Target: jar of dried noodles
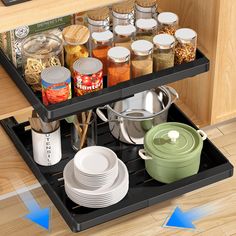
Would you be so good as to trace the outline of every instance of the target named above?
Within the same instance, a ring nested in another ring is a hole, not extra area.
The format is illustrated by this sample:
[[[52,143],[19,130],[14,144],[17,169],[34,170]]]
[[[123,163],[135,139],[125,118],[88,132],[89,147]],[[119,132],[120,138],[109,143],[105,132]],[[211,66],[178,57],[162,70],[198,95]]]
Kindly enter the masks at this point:
[[[45,68],[53,66],[64,66],[64,60],[63,45],[62,40],[58,37],[52,34],[36,34],[25,39],[22,43],[22,61],[24,77],[27,84],[30,85],[35,92],[41,91],[42,87],[41,82],[41,73]]]

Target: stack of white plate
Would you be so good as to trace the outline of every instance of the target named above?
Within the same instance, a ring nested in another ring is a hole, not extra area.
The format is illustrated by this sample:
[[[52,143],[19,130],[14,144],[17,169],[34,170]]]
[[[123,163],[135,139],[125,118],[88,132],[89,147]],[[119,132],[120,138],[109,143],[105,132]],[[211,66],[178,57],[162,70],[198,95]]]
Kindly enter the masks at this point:
[[[129,183],[129,178],[128,171],[125,164],[117,158],[116,154],[108,148],[95,146],[83,149],[76,154],[75,158],[68,163],[65,168],[63,173],[65,185],[65,189],[66,193],[71,200],[76,203],[82,206],[92,208],[100,208],[109,206],[114,204],[118,202],[124,198],[128,191]]]

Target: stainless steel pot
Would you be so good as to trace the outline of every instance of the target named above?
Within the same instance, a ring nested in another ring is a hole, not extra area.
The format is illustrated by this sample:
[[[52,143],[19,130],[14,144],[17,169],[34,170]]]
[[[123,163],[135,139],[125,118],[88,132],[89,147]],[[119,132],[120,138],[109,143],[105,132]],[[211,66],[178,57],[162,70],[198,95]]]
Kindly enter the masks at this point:
[[[162,86],[155,89],[149,90],[136,94],[132,97],[116,102],[112,104],[97,108],[96,112],[100,119],[105,122],[109,122],[109,127],[111,132],[114,137],[123,142],[130,144],[140,145],[144,143],[144,137],[147,131],[153,127],[159,124],[167,121],[168,111],[172,103],[174,103],[179,97],[177,92],[173,88],[166,86]],[[108,119],[105,115],[101,110],[106,108]],[[172,100],[172,96],[174,97]]]

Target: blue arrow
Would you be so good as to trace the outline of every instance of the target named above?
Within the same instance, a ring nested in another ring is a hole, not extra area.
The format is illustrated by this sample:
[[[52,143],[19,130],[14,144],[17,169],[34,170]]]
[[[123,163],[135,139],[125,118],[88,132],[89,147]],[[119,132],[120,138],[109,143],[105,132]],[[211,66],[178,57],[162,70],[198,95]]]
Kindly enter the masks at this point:
[[[47,230],[49,230],[50,216],[50,208],[47,208],[41,209],[39,205],[30,192],[27,187],[23,187],[25,188],[17,189],[16,190],[16,191],[21,199],[22,200],[29,211],[29,213],[24,217],[26,218],[37,224]]]
[[[194,208],[186,212],[184,212],[178,207],[177,206],[167,222],[164,226],[167,227],[171,227],[187,229],[196,229],[195,225],[192,222],[200,219],[201,218],[210,214],[210,211],[209,206],[205,206],[205,207]]]

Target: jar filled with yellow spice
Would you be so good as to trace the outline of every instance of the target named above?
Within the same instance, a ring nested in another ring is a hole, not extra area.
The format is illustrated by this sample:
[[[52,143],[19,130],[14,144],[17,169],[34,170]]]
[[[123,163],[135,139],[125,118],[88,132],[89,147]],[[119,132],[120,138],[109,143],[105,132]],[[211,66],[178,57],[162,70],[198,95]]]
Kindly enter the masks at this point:
[[[115,27],[114,34],[114,45],[117,46],[121,46],[126,48],[130,50],[131,50],[131,45],[135,39],[136,30],[135,26],[131,25],[119,25]]]
[[[136,35],[136,39],[139,40],[147,40],[151,42],[152,43],[153,38],[156,34],[157,30],[157,21],[154,19],[140,19],[136,21],[136,28],[137,30]]]
[[[178,16],[174,13],[170,12],[163,12],[159,14],[157,18],[158,26],[157,34],[169,34],[174,36],[175,33],[179,26],[179,20]]]
[[[141,19],[147,19],[154,18],[152,17],[156,14],[157,8],[157,1],[155,0],[136,0],[135,9],[135,16],[136,20]]]
[[[90,35],[88,28],[84,26],[80,25],[72,25],[63,29],[62,35],[65,42],[65,47],[64,45],[66,55],[65,58],[65,62],[68,68],[72,71],[73,71],[73,63],[77,60],[81,58],[88,57],[89,55],[88,49],[87,49],[85,45],[89,39]]]
[[[149,74],[153,72],[153,45],[151,42],[144,40],[138,40],[134,42],[133,42],[131,46],[132,50],[131,61],[131,66],[132,78],[136,78],[144,75]]]

